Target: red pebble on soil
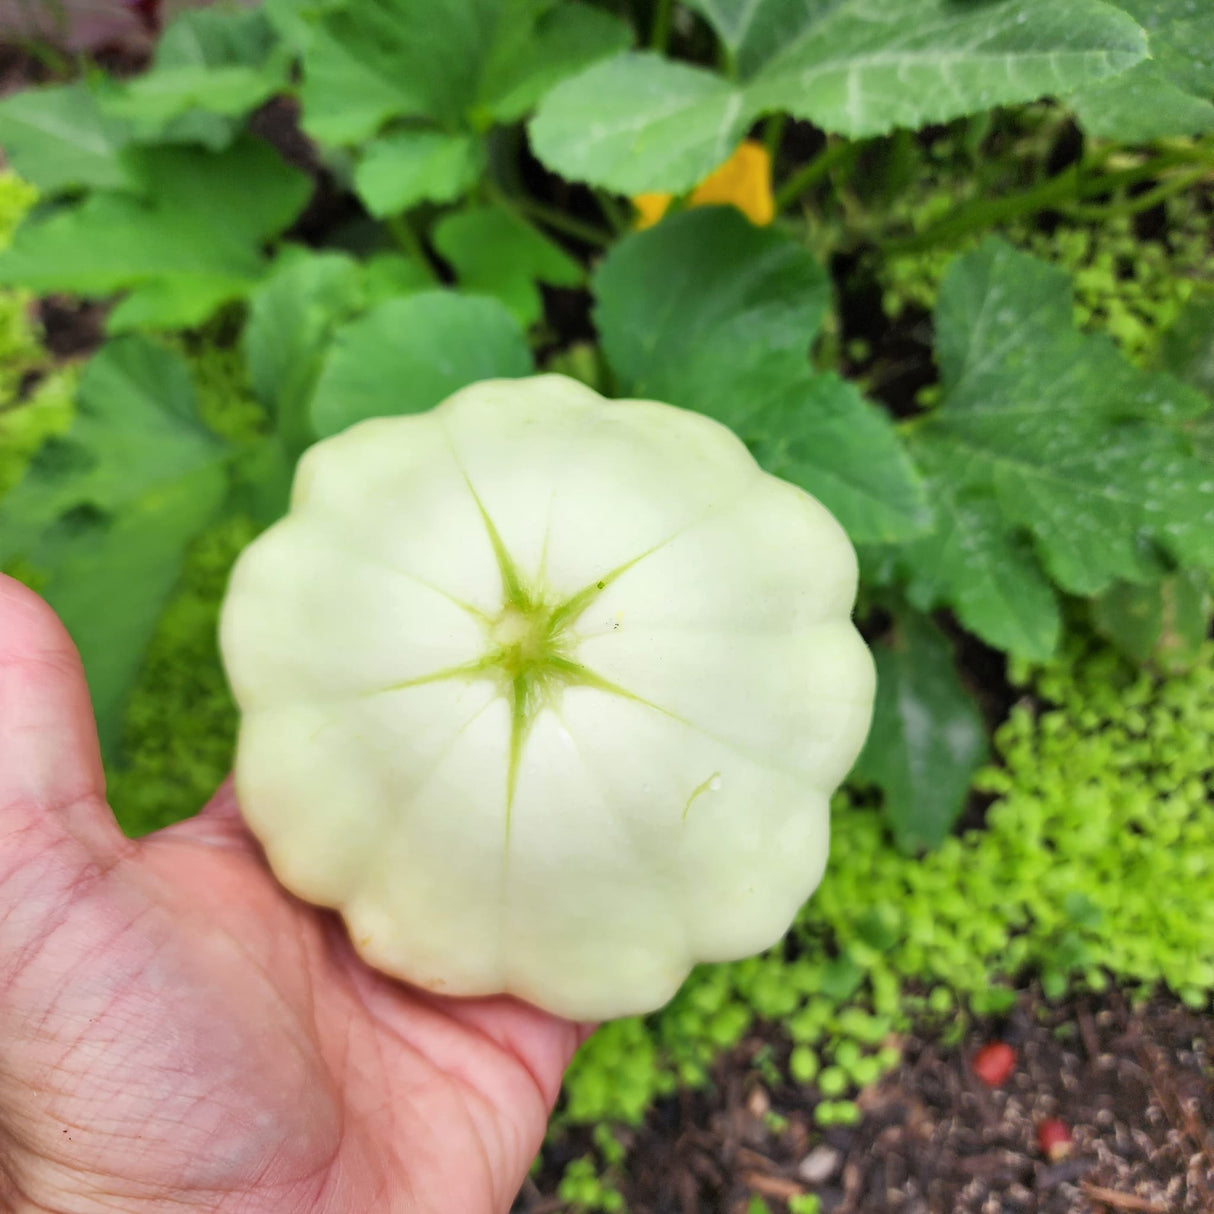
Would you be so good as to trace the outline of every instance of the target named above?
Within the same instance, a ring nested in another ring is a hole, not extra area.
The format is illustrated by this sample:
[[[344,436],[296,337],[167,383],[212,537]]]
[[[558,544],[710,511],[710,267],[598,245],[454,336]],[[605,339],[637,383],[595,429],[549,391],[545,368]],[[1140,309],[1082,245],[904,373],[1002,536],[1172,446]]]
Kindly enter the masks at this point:
[[[971,1069],[975,1076],[989,1087],[1001,1087],[1010,1077],[1016,1065],[1016,1054],[1011,1046],[1003,1042],[991,1042],[981,1047],[974,1056],[971,1062]]]
[[[1041,1121],[1037,1128],[1037,1138],[1039,1149],[1053,1164],[1068,1157],[1073,1152],[1073,1144],[1069,1129],[1063,1121],[1054,1118]]]

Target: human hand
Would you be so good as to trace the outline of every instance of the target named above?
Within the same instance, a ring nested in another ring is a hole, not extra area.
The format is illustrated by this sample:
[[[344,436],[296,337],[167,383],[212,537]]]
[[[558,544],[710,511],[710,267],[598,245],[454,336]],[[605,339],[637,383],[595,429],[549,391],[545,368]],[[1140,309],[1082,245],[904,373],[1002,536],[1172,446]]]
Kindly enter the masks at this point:
[[[0,1209],[18,1214],[145,1214],[196,1210],[214,1214],[474,1214],[507,1210],[538,1147],[567,1062],[586,1031],[507,998],[456,1002],[413,990],[370,971],[355,955],[337,917],[298,902],[276,883],[242,824],[231,788],[226,784],[199,816],[136,842],[123,838],[108,806],[88,695],[75,648],[49,608],[29,590],[0,574]]]

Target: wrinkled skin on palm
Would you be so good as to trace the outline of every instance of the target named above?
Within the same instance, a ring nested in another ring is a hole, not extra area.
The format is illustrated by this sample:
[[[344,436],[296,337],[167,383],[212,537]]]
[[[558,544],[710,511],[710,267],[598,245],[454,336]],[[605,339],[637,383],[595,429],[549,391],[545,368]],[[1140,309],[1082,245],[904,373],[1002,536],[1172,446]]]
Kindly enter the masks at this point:
[[[136,841],[124,838],[107,803],[95,725],[79,657],[55,614],[29,590],[0,574],[0,1210],[14,1214],[181,1214],[343,1214],[373,1210],[391,1214],[505,1214],[540,1144],[562,1072],[585,1030],[508,999],[447,1000],[389,980],[361,963],[336,917],[292,898],[270,873],[227,784],[198,816]]]
[[[342,910],[357,951],[376,968],[445,995],[514,994],[562,1017],[594,1019],[651,1010],[669,999],[695,962],[734,959],[774,944],[820,879],[828,852],[828,799],[859,753],[871,717],[872,659],[850,620],[856,586],[856,557],[844,532],[816,499],[762,471],[731,431],[696,413],[646,401],[609,402],[573,380],[546,376],[473,385],[426,414],[367,421],[310,449],[300,465],[289,515],[249,548],[236,566],[222,616],[222,650],[243,715],[235,777],[244,812],[283,884],[308,901]]]

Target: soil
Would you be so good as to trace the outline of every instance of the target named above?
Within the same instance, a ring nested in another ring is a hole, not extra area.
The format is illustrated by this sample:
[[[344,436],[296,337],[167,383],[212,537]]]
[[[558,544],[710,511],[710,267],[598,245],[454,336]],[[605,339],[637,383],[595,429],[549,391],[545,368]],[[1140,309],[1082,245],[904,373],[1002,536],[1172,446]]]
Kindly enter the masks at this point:
[[[1213,1214],[1214,1206],[1214,1020],[1161,996],[1136,1009],[1117,991],[1056,1006],[1031,990],[1005,1018],[976,1022],[961,1043],[947,1044],[938,1031],[919,1032],[902,1040],[904,1064],[859,1098],[864,1117],[856,1127],[817,1130],[811,1117],[817,1093],[811,1085],[766,1086],[751,1059],[772,1040],[752,1036],[718,1063],[710,1087],[661,1101],[640,1129],[627,1133],[628,1155],[617,1181],[631,1214],[745,1214],[752,1197],[762,1197],[774,1214],[794,1195],[815,1193],[825,1214]],[[565,1161],[588,1147],[575,1136],[549,1153],[546,1172],[529,1182],[514,1208],[516,1214],[553,1214],[566,1208],[553,1194]],[[1017,1067],[1003,1088],[988,1088],[971,1072],[970,1061],[981,1044],[1004,1040],[1016,1050]],[[1071,1155],[1050,1162],[1037,1144],[1038,1125],[1046,1118],[1059,1118],[1071,1131]],[[784,1129],[772,1130],[772,1112],[785,1119]]]
[[[104,324],[108,307],[103,304],[76,300],[66,296],[56,295],[44,297],[37,302],[36,313],[43,343],[50,354],[59,361],[85,358],[101,345],[104,338]]]

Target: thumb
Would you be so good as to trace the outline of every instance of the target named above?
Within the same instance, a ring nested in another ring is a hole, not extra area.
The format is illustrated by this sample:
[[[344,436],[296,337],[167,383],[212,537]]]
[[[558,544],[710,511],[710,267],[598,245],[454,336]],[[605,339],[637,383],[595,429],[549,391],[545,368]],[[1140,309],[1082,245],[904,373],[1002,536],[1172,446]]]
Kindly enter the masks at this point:
[[[119,849],[123,838],[104,799],[104,781],[95,723],[79,654],[59,619],[44,601],[16,580],[0,574],[0,853],[19,836],[32,843],[73,837],[94,855]]]

